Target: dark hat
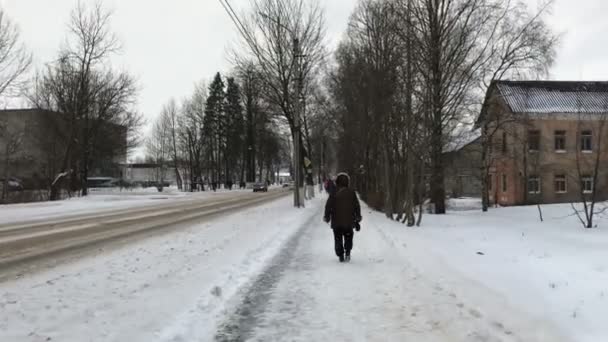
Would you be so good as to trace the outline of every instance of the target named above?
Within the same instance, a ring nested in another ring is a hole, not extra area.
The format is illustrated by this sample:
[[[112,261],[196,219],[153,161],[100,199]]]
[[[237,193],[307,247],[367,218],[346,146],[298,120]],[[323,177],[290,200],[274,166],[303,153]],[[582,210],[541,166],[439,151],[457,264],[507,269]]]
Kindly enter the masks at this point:
[[[350,179],[348,174],[346,173],[341,173],[339,174],[338,175],[336,181],[337,186],[340,187],[348,187],[349,185],[349,181]]]

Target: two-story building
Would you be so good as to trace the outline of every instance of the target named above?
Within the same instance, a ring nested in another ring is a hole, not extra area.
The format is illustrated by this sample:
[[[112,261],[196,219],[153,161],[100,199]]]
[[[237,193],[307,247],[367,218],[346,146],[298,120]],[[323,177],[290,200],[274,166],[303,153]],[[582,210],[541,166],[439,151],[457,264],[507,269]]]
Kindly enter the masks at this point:
[[[485,140],[489,145],[487,157],[490,165],[489,185],[490,201],[505,205],[576,202],[594,194],[598,200],[608,199],[608,82],[515,81],[494,81],[489,89],[478,123],[485,131]]]
[[[47,186],[57,175],[66,156],[69,137],[68,121],[63,113],[39,109],[31,108],[29,109],[10,109],[0,110],[0,123],[6,126],[6,134],[0,134],[0,179],[6,175],[23,180],[37,179]],[[127,149],[127,133],[124,127],[109,123],[99,127],[101,133],[97,134],[96,147],[90,156],[91,160],[89,176],[105,176],[119,178],[121,170],[120,165],[126,161]],[[72,153],[68,155],[71,164],[76,164],[75,160],[79,158],[77,147],[75,144],[71,149]],[[10,139],[18,141],[16,149],[11,155],[7,155],[6,146],[11,143]]]

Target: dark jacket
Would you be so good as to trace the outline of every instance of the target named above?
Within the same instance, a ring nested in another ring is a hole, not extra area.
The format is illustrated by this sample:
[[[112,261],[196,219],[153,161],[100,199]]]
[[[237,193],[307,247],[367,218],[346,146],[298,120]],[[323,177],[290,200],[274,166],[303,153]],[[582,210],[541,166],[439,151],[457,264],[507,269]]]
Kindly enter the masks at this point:
[[[332,229],[341,228],[353,228],[355,224],[361,221],[361,213],[359,201],[355,192],[349,188],[341,187],[337,189],[335,193],[331,194],[326,203],[324,217],[326,222],[331,221],[331,225]]]
[[[331,180],[328,180],[326,186],[325,190],[326,190],[329,195],[333,195],[337,190],[335,183]]]

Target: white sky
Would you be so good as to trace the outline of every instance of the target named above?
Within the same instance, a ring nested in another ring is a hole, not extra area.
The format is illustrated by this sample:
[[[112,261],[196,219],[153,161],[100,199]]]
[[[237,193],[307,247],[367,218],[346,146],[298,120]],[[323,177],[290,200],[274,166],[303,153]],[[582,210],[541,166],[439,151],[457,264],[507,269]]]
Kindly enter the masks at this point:
[[[217,0],[105,0],[107,7],[115,11],[113,28],[123,43],[124,51],[114,62],[118,66],[128,69],[138,78],[141,89],[139,107],[149,121],[153,120],[165,102],[172,97],[179,99],[190,94],[194,84],[202,79],[209,79],[218,71],[226,72],[231,68],[227,58],[227,50],[236,38],[235,28]],[[608,12],[608,0],[556,0],[551,23],[557,31],[564,34],[558,53],[558,61],[552,72],[552,79],[585,80],[608,80],[608,21],[604,19]],[[40,66],[54,58],[60,45],[65,40],[66,26],[70,11],[76,5],[76,0],[0,0],[2,6],[6,12],[20,27],[23,39],[35,56],[36,66]],[[334,44],[339,41],[346,27],[348,18],[355,6],[357,0],[327,0],[321,2],[326,10],[328,41]],[[239,9],[247,8],[248,0],[231,0],[232,5]],[[535,5],[537,0],[525,0]]]

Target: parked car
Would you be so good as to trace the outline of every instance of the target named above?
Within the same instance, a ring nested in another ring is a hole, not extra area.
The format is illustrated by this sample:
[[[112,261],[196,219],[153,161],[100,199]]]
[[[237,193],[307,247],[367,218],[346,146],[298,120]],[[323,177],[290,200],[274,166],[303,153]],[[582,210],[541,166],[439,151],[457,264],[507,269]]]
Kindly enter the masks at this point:
[[[114,179],[110,177],[88,177],[87,180],[87,186],[90,188],[109,188],[113,187],[113,183]]]
[[[253,187],[253,192],[267,192],[268,190],[268,186],[264,183],[255,183]]]
[[[23,191],[24,189],[23,183],[20,179],[13,177],[9,177],[7,183],[8,187],[8,191]],[[0,179],[0,185],[4,186],[4,179]]]

